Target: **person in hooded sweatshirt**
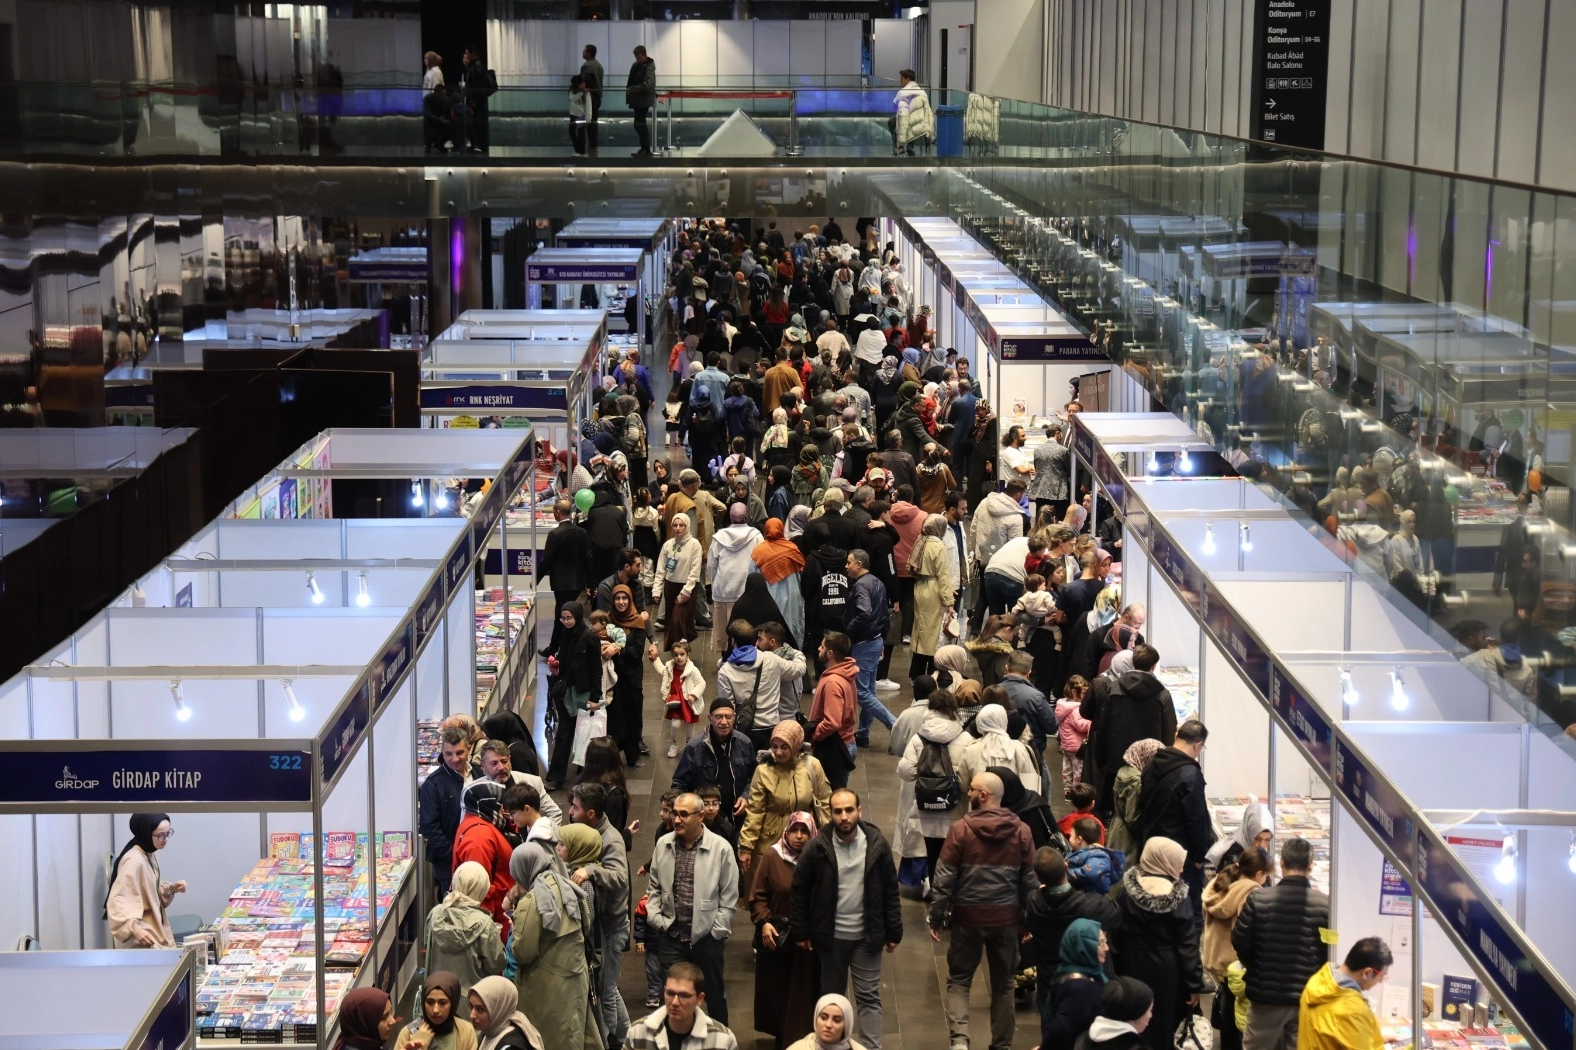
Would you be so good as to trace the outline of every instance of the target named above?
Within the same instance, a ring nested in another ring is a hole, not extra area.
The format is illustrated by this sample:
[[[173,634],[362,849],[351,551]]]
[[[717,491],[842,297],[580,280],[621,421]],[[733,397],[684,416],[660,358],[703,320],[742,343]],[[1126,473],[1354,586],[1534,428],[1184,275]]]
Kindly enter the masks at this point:
[[[1298,1050],[1379,1050],[1385,1045],[1383,1036],[1365,995],[1384,981],[1393,962],[1393,953],[1379,937],[1367,937],[1356,942],[1348,953],[1342,965],[1325,964],[1307,983],[1299,1001]]]
[[[1205,989],[1198,927],[1182,874],[1188,855],[1183,846],[1162,836],[1149,839],[1138,865],[1129,868],[1110,895],[1122,914],[1122,923],[1111,938],[1116,972],[1123,976],[1139,979],[1154,993],[1154,1013],[1142,1044],[1153,1050],[1172,1050],[1174,1034],[1187,1007],[1193,1005]]]
[[[1037,970],[1037,1003],[1045,1014],[1065,933],[1076,920],[1090,921],[1108,934],[1120,925],[1121,913],[1107,897],[1074,887],[1070,884],[1065,857],[1053,847],[1041,847],[1035,853],[1035,872],[1041,886],[1029,897],[1024,914],[1024,928],[1029,937],[1021,949],[1024,965],[1035,965]]]
[[[593,504],[586,517],[585,527],[589,540],[590,574],[588,578],[592,584],[598,583],[616,572],[615,564],[619,551],[629,546],[628,511],[620,497],[611,485],[598,485],[593,490],[595,494]]]
[[[1101,992],[1099,1013],[1090,1025],[1089,1029],[1076,1040],[1073,1050],[1138,1050],[1153,1045],[1145,1035],[1156,1027],[1153,1017],[1155,996],[1143,982],[1129,977],[1119,976],[1107,982]]]
[[[1158,752],[1150,762],[1141,779],[1138,829],[1140,842],[1159,836],[1178,842],[1187,850],[1188,856],[1184,874],[1195,913],[1201,915],[1205,860],[1217,841],[1206,795],[1205,781],[1198,761],[1208,735],[1207,728],[1198,719],[1189,719],[1178,728],[1174,745]]]
[[[1254,799],[1244,807],[1240,824],[1232,835],[1219,838],[1207,853],[1205,861],[1206,873],[1218,872],[1236,861],[1249,848],[1256,847],[1270,854],[1274,838],[1273,818],[1267,805]]]
[[[1141,739],[1156,738],[1168,747],[1174,741],[1177,728],[1176,712],[1169,692],[1152,672],[1159,662],[1159,655],[1155,647],[1145,644],[1132,651],[1132,670],[1113,677],[1102,676],[1094,682],[1080,706],[1080,714],[1091,723],[1084,780],[1100,789],[1096,812],[1109,815],[1112,811],[1114,782],[1127,748]]]
[[[754,566],[752,556],[756,547],[764,541],[763,533],[747,523],[748,510],[744,505],[736,503],[729,508],[730,524],[714,534],[707,553],[706,572],[711,581],[714,624],[725,627],[732,619],[733,606],[743,592],[746,581]],[[714,631],[719,651],[726,653],[731,647],[725,630]]]
[[[893,551],[895,563],[897,588],[896,595],[901,610],[903,643],[909,644],[914,622],[914,579],[909,569],[909,557],[922,532],[927,514],[913,502],[913,492],[906,486],[899,486],[895,494],[896,498],[883,519],[893,528],[897,537]]]

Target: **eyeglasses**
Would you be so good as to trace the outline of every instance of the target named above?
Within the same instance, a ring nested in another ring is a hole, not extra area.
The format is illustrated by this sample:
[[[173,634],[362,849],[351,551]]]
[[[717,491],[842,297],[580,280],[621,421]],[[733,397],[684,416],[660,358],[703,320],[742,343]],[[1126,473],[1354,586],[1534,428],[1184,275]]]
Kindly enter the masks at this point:
[[[687,811],[675,809],[672,812],[672,816],[677,819],[687,819],[695,817],[699,815],[699,811]]]
[[[151,836],[152,839],[156,841],[166,841],[172,837],[174,833],[173,829],[161,832],[154,832]]]
[[[698,993],[692,992],[687,992],[671,989],[665,989],[663,993],[665,998],[680,1001],[685,1001],[696,998]]]

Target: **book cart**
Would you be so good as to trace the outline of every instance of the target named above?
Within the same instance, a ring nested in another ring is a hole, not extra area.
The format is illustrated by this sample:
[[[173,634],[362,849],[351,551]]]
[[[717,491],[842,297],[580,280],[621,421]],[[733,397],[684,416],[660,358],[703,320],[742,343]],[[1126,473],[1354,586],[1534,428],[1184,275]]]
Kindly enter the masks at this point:
[[[110,943],[101,915],[109,861],[124,842],[131,812],[168,812],[177,832],[159,858],[164,877],[190,883],[171,905],[172,925],[197,952],[196,1029],[200,1045],[246,1042],[331,1046],[336,1005],[351,988],[376,984],[398,999],[414,976],[425,874],[417,826],[417,721],[475,709],[475,563],[531,470],[534,441],[531,431],[330,430],[306,445],[83,628],[0,687],[0,749],[9,772],[0,794],[0,819],[17,847],[0,874],[0,938],[34,934],[48,948],[99,949]],[[414,486],[455,477],[488,479],[489,491],[474,508],[421,518],[359,520],[331,518],[334,481],[376,479]],[[236,519],[235,514],[291,503],[296,518]]]
[[[1388,1038],[1410,1042],[1415,1018],[1433,1045],[1465,1045],[1469,1028],[1477,1044],[1570,1048],[1573,998],[1568,978],[1576,969],[1576,922],[1568,908],[1576,762],[1518,694],[1475,676],[1342,556],[1342,549],[1244,479],[1142,477],[1151,457],[1132,451],[1133,417],[1082,412],[1075,418],[1074,457],[1123,515],[1123,601],[1147,604],[1146,634],[1165,664],[1196,663],[1200,717],[1211,731],[1202,763],[1216,820],[1228,834],[1251,798],[1271,806],[1278,839],[1301,834],[1315,847],[1314,881],[1331,894],[1336,962],[1362,936],[1382,936],[1397,956],[1387,983],[1368,994]]]

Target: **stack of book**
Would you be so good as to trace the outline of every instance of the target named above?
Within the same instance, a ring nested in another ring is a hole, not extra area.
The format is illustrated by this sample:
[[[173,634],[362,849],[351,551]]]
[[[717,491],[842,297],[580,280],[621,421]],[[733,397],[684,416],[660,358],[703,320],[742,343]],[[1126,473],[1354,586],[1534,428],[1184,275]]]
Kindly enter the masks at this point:
[[[418,784],[424,781],[441,761],[440,719],[418,719],[417,724],[417,766]]]
[[[476,689],[478,710],[483,708],[496,684],[500,666],[506,654],[506,644],[511,645],[523,629],[531,607],[531,599],[511,589],[506,624],[502,587],[477,592],[475,606],[476,652]]]
[[[1162,666],[1155,669],[1154,674],[1167,689],[1171,696],[1179,725],[1186,720],[1198,717],[1199,699],[1198,668],[1186,666]]]
[[[232,894],[214,930],[218,959],[208,966],[196,994],[199,1036],[264,1043],[315,1042],[318,1006],[313,851],[312,834],[281,833],[270,836],[270,858],[259,861]],[[386,915],[412,867],[411,832],[381,832],[371,842],[377,858],[375,896],[369,876],[367,835],[350,832],[326,832],[324,837],[323,910],[326,1013],[333,1014],[369,949],[372,935],[367,913],[375,898],[379,921]]]
[[[1277,843],[1296,835],[1308,840],[1313,852],[1313,867],[1311,881],[1315,887],[1328,894],[1330,873],[1330,800],[1283,794],[1277,798],[1274,808],[1276,822],[1275,835]],[[1218,834],[1228,837],[1234,835],[1240,825],[1243,810],[1253,799],[1249,796],[1234,797],[1210,797],[1208,801]],[[1277,854],[1271,857],[1272,861],[1279,859]]]

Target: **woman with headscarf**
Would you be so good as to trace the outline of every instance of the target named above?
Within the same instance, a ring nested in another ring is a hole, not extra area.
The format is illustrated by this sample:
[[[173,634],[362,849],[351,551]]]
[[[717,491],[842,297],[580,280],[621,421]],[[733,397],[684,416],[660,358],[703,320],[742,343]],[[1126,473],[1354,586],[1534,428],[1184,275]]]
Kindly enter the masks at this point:
[[[968,665],[969,658],[967,649],[961,645],[951,644],[940,646],[935,652],[932,663],[936,674],[938,687],[955,690],[958,683],[969,678]]]
[[[833,993],[824,995],[816,1002],[811,1030],[791,1045],[790,1050],[865,1050],[862,1044],[852,1039],[855,1014],[850,1000],[844,995]]]
[[[1071,922],[1064,933],[1059,948],[1059,958],[1051,984],[1049,1000],[1041,1005],[1041,1050],[1071,1050],[1099,1013],[1101,995],[1106,979],[1104,967],[1109,951],[1109,944],[1099,923],[1089,918],[1079,918]]]
[[[549,698],[556,704],[559,721],[545,781],[550,790],[561,785],[566,776],[572,749],[574,719],[601,689],[602,667],[600,642],[586,624],[583,606],[577,602],[566,602],[558,611],[549,645],[542,650],[550,672],[562,685],[549,687]],[[561,690],[558,698],[553,700],[555,689]]]
[[[695,590],[699,587],[704,553],[698,540],[691,533],[688,515],[675,513],[669,523],[671,536],[664,544],[659,554],[655,582],[651,598],[652,604],[662,610],[666,634],[663,648],[670,649],[677,640],[692,641],[699,635],[695,625]]]
[[[813,1001],[820,985],[818,960],[814,952],[801,949],[789,939],[788,921],[791,914],[795,869],[803,850],[817,832],[817,821],[809,810],[790,813],[781,837],[772,848],[764,852],[755,870],[748,902],[752,921],[755,926],[755,984],[754,1017],[756,1031],[773,1036],[777,1048],[795,1041],[810,1030]]]
[[[1254,799],[1244,806],[1240,824],[1232,835],[1219,838],[1206,854],[1205,865],[1207,871],[1218,871],[1235,862],[1244,851],[1254,846],[1273,855],[1274,823],[1268,806]]]
[[[1008,737],[1008,713],[1001,704],[989,703],[982,707],[974,721],[973,731],[975,738],[964,750],[961,764],[955,768],[960,784],[970,784],[974,775],[991,766],[1003,766],[1015,771],[1026,790],[1039,792],[1040,776],[1037,764],[1022,741]]]
[[[467,995],[471,1020],[480,1040],[478,1050],[547,1050],[540,1034],[524,1013],[518,1010],[518,990],[512,981],[499,976],[490,976],[477,983]]]
[[[917,780],[919,759],[928,743],[945,747],[955,772],[962,760],[964,750],[973,739],[964,732],[957,695],[953,690],[939,689],[930,695],[925,716],[898,763],[897,774],[900,779],[912,783]],[[944,841],[953,824],[967,809],[967,787],[961,779],[958,802],[946,811],[919,810],[911,798],[911,809],[906,818],[916,821],[924,838],[930,875],[934,878],[936,865]]]
[[[1155,996],[1153,1020],[1145,1034],[1145,1043],[1153,1050],[1172,1050],[1174,1035],[1186,1007],[1193,1005],[1205,988],[1198,930],[1187,884],[1182,875],[1187,859],[1185,847],[1170,839],[1159,835],[1146,842],[1139,865],[1129,867],[1109,896],[1122,912],[1122,923],[1111,935],[1117,973],[1140,980],[1151,989]]]
[[[829,818],[830,784],[819,761],[805,750],[803,728],[794,719],[785,719],[772,730],[769,745],[770,759],[757,766],[752,777],[743,824],[739,832],[738,849],[741,866],[749,872],[762,853],[781,838],[791,813],[811,810],[823,826]]]
[[[428,914],[425,937],[427,965],[430,970],[445,970],[455,974],[459,981],[462,996],[485,976],[503,974],[505,962],[499,927],[483,903],[491,886],[487,871],[474,860],[457,865],[452,875],[450,893]]]
[[[514,932],[509,949],[519,968],[515,978],[520,999],[533,1004],[534,1018],[548,1050],[597,1050],[602,1037],[590,1001],[591,977],[586,961],[585,936],[590,927],[588,897],[565,873],[562,860],[539,841],[530,840],[515,850],[510,867],[518,885],[526,889],[513,912]]]
[[[614,586],[609,614],[613,624],[625,632],[625,644],[615,660],[618,679],[614,689],[614,701],[608,710],[608,734],[623,753],[625,762],[633,769],[642,763],[639,747],[643,722],[643,660],[646,652],[648,613],[637,610],[632,587],[622,583]]]
[[[1131,858],[1137,845],[1136,833],[1142,774],[1156,753],[1167,746],[1158,739],[1146,737],[1130,745],[1123,754],[1123,764],[1117,772],[1113,792],[1114,807],[1113,816],[1108,828],[1106,845],[1111,849],[1123,851]]]
[[[1005,675],[1008,661],[1014,651],[1013,641],[1016,633],[1016,626],[1012,614],[1001,614],[987,617],[979,634],[968,642],[967,648],[980,669],[980,681],[985,686],[999,685]]]
[[[911,633],[911,660],[909,677],[914,678],[929,673],[935,655],[940,647],[941,636],[946,613],[952,606],[955,595],[951,582],[950,569],[944,538],[947,532],[947,521],[941,514],[929,514],[922,524],[921,535],[908,554],[907,569],[913,580],[913,625]]]
[[[173,831],[168,815],[161,813],[139,813],[131,815],[129,822],[130,838],[119,853],[111,870],[104,910],[116,948],[177,948],[166,910],[175,894],[187,891],[187,881],[163,882],[156,853],[168,844]]]
[[[498,740],[509,744],[512,770],[540,776],[541,764],[529,729],[519,714],[512,711],[498,711],[482,719],[480,724],[486,739]]]
[[[422,985],[421,1002],[421,1025],[405,1039],[402,1050],[418,1047],[428,1050],[478,1050],[477,1033],[468,1018],[468,1000],[462,997],[461,982],[453,972],[433,969],[429,960],[429,973]]]
[[[1003,782],[1002,807],[1010,810],[1030,829],[1036,850],[1047,845],[1065,854],[1067,850],[1067,843],[1059,828],[1050,806],[1039,792],[1028,790],[1015,770],[1003,765],[987,766],[984,771],[997,775]]]
[[[339,1038],[334,1050],[382,1050],[397,1024],[392,1002],[386,993],[376,988],[359,988],[347,993],[338,1008]]]
[[[734,604],[732,615],[734,619],[742,619],[756,627],[764,623],[773,622],[782,624],[791,631],[788,643],[791,647],[798,648],[799,635],[793,632],[792,626],[774,598],[770,588],[762,574],[752,572],[746,578],[743,592]]]
[[[761,532],[748,524],[746,506],[735,503],[729,509],[729,525],[714,532],[706,557],[706,574],[712,581],[710,595],[712,602],[713,622],[719,629],[714,632],[718,649],[726,654],[731,647],[725,628],[735,617],[734,607],[744,592],[746,581],[754,575],[753,551],[764,540]],[[750,620],[752,625],[762,621]]]
[[[904,381],[900,371],[901,359],[895,354],[886,354],[874,370],[871,394],[877,421],[877,436],[885,432],[887,423],[899,406],[899,389]]]
[[[804,630],[805,611],[800,575],[806,565],[806,559],[796,544],[786,538],[784,522],[777,518],[769,518],[765,524],[763,541],[755,547],[751,557],[773,600],[786,618],[783,622],[793,640],[789,643],[797,648],[798,642],[806,637]]]
[[[967,471],[967,493],[970,507],[977,507],[987,493],[996,491],[998,486],[997,458],[999,454],[1000,442],[998,421],[988,401],[982,398],[976,402],[971,438],[972,444]]]
[[[828,482],[828,472],[823,464],[819,447],[813,443],[807,443],[801,448],[797,463],[791,473],[790,490],[795,506],[813,508],[817,505]]]

